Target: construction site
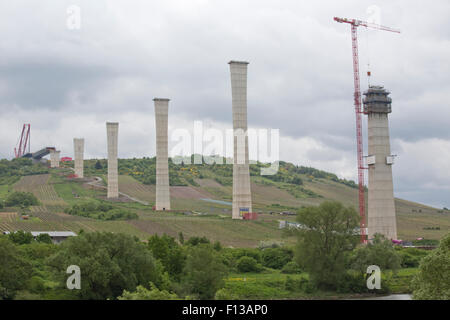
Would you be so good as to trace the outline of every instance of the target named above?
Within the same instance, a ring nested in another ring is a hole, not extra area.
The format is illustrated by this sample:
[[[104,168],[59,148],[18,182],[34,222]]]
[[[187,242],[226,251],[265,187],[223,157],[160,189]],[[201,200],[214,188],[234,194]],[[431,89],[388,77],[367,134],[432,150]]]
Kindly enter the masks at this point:
[[[399,34],[399,30],[360,20],[334,17],[334,21],[349,26],[352,49],[353,74],[355,123],[357,158],[357,183],[350,184],[328,173],[321,173],[316,177],[303,172],[297,176],[303,187],[274,184],[264,177],[251,177],[249,150],[247,106],[247,77],[249,62],[232,60],[228,63],[231,81],[230,110],[234,135],[232,169],[223,177],[217,176],[203,165],[174,165],[169,158],[169,134],[170,114],[168,98],[153,98],[154,107],[156,154],[151,166],[129,171],[121,167],[119,136],[119,120],[106,123],[107,159],[95,160],[95,168],[92,164],[93,159],[85,159],[86,148],[93,148],[88,139],[73,137],[73,150],[59,150],[59,146],[45,146],[31,152],[31,123],[24,124],[14,151],[14,158],[31,159],[33,164],[39,163],[46,165],[48,155],[50,172],[40,176],[24,176],[12,187],[17,190],[26,190],[36,194],[44,205],[33,209],[36,219],[35,232],[42,228],[37,221],[53,221],[47,227],[53,231],[77,231],[84,226],[93,230],[97,228],[86,222],[75,222],[74,218],[62,213],[64,206],[80,200],[84,197],[99,197],[108,201],[123,203],[134,202],[141,207],[133,208],[148,218],[145,223],[130,222],[122,223],[139,235],[162,231],[172,234],[186,227],[178,224],[175,229],[154,220],[164,219],[165,215],[182,215],[184,219],[191,219],[195,216],[207,215],[218,221],[231,218],[227,225],[237,230],[250,223],[241,220],[254,220],[254,228],[267,228],[280,237],[279,227],[288,225],[295,220],[282,212],[294,212],[299,206],[316,205],[328,199],[335,199],[359,209],[360,221],[359,234],[361,243],[367,243],[378,233],[395,242],[402,242],[401,238],[412,240],[422,235],[410,231],[410,225],[405,232],[404,224],[412,223],[411,217],[402,217],[406,212],[442,214],[441,210],[394,198],[395,185],[392,174],[395,157],[392,153],[390,145],[389,115],[393,110],[389,91],[381,85],[370,85],[361,93],[358,41],[358,28],[367,28]],[[0,230],[11,231],[22,226],[10,217],[0,220]],[[367,154],[364,155],[363,122],[367,115]],[[151,181],[141,178],[147,170],[153,170]],[[251,243],[253,231],[249,231],[242,241]],[[203,233],[218,235],[212,230],[202,229]],[[293,174],[287,165],[280,168]],[[372,76],[369,69],[366,76]],[[146,211],[151,207],[151,215]],[[280,220],[277,213],[284,217]],[[71,190],[67,199],[67,190]],[[230,239],[219,239],[226,242]]]

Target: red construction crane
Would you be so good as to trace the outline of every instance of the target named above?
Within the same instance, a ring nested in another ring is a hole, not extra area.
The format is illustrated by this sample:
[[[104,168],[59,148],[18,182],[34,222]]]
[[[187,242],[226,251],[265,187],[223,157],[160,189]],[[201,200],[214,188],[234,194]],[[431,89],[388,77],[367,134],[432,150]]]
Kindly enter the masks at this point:
[[[29,153],[30,147],[30,124],[24,124],[23,127],[21,134],[19,138],[18,144],[19,145],[14,148],[15,158],[18,158],[24,155],[27,151],[27,149]]]
[[[367,22],[355,19],[350,19],[334,17],[334,21],[341,23],[347,23],[351,25],[352,45],[353,66],[354,80],[354,103],[356,118],[357,155],[358,163],[358,173],[359,195],[360,230],[361,243],[366,243],[367,241],[365,206],[364,183],[364,171],[363,152],[362,125],[362,119],[361,114],[363,113],[362,108],[360,85],[360,83],[358,49],[357,32],[357,27],[361,26],[370,28],[399,33],[401,32],[398,30],[372,23]]]

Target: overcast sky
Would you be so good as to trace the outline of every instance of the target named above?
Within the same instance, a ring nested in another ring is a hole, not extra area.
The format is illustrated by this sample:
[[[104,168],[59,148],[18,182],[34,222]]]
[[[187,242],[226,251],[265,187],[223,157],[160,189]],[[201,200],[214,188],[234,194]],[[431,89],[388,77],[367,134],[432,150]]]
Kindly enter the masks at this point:
[[[366,74],[368,62],[372,73],[371,84],[384,85],[391,93],[393,110],[390,119],[392,153],[398,155],[393,169],[395,196],[440,207],[450,207],[450,20],[450,4],[449,0],[417,1],[408,0],[386,1],[211,0],[71,1],[15,1],[0,3],[0,158],[11,158],[23,123],[31,123],[31,144],[33,150],[46,146],[57,146],[63,156],[73,156],[73,137],[85,137],[85,157],[106,157],[106,121],[119,121],[119,158],[154,156],[155,148],[153,97],[170,97],[169,130],[180,128],[192,129],[194,120],[202,120],[207,127],[230,128],[232,124],[229,60],[248,60],[248,126],[254,128],[280,129],[280,159],[333,172],[344,178],[357,180],[350,27],[333,21],[334,16],[372,20],[401,30],[401,34],[359,28],[359,41],[362,89],[366,91],[368,84]],[[73,24],[74,11],[69,10],[74,5],[80,9],[80,28]]]

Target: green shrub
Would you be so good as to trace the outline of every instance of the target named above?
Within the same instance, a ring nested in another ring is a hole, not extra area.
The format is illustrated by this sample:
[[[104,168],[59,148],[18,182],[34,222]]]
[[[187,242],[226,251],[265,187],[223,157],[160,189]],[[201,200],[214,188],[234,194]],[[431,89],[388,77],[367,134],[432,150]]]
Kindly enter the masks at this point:
[[[37,276],[33,276],[28,282],[27,286],[28,290],[32,293],[42,293],[45,289],[45,285],[43,279]]]
[[[122,296],[118,296],[118,300],[179,300],[178,296],[174,293],[170,293],[169,291],[165,290],[161,290],[157,288],[154,284],[150,282],[150,290],[140,285],[137,287],[135,292],[130,292],[124,289]]]
[[[338,282],[336,290],[340,293],[359,293],[368,292],[368,290],[365,279],[364,278],[360,273],[346,273],[344,277]]]
[[[291,261],[284,265],[281,271],[282,273],[287,274],[298,274],[302,273],[302,269],[300,267],[295,261]]]
[[[298,292],[313,293],[315,290],[314,286],[312,285],[308,279],[301,277],[303,278],[296,279],[289,276],[287,276],[285,282],[284,286],[287,291],[294,292]]]
[[[10,194],[9,195],[5,201],[5,206],[11,207],[15,206],[19,206],[26,207],[33,205],[37,205],[40,203],[39,202],[35,195],[29,192],[14,192]]]
[[[238,295],[237,295],[230,290],[226,288],[222,288],[217,291],[215,295],[215,300],[237,300],[239,299]]]
[[[39,234],[36,238],[36,241],[44,243],[51,244],[52,242],[52,240],[48,233],[41,233],[43,234]]]
[[[261,267],[254,258],[247,256],[242,256],[237,262],[237,269],[241,272],[258,272],[263,271]]]
[[[262,251],[262,264],[266,267],[276,269],[282,269],[286,264],[292,260],[293,256],[293,251],[289,249],[285,248],[267,248]]]
[[[21,245],[22,244],[29,244],[34,240],[33,236],[30,232],[26,232],[21,230],[17,230],[19,231],[11,232],[8,236],[9,240],[13,242],[14,243]]]
[[[404,268],[415,268],[419,266],[421,259],[430,253],[429,251],[415,248],[402,248],[397,250],[401,258],[401,266]]]
[[[195,246],[201,244],[209,244],[210,242],[211,241],[204,236],[202,237],[197,237],[193,236],[195,237],[190,237],[186,243],[186,245],[190,245]]]
[[[86,203],[73,205],[71,208],[66,208],[65,212],[72,215],[76,215],[85,217],[89,217],[95,219],[108,221],[115,220],[125,220],[138,219],[138,215],[136,213],[120,208],[115,208],[111,205],[106,203],[97,203],[92,201]]]
[[[428,254],[420,263],[419,269],[412,282],[413,294],[413,299],[424,300],[450,300],[450,294],[450,232],[440,241],[439,247]]]

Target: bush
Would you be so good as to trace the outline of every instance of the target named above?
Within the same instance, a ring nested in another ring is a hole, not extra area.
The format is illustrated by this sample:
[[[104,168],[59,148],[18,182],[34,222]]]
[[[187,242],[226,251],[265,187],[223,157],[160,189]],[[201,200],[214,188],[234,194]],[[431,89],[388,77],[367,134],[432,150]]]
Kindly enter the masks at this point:
[[[247,256],[242,256],[237,262],[237,269],[241,272],[245,272],[243,273],[250,272],[258,272],[263,271],[261,267],[254,258]]]
[[[5,206],[11,207],[15,206],[19,206],[26,207],[33,205],[37,205],[40,203],[39,202],[35,195],[29,192],[14,192],[10,194],[9,195],[5,201]]]
[[[238,295],[235,294],[230,290],[226,288],[222,288],[217,291],[215,295],[215,300],[237,300],[239,299]]]
[[[28,281],[27,288],[31,293],[42,293],[45,289],[45,285],[43,279],[37,276],[34,276]]]
[[[98,204],[92,201],[82,204],[75,204],[70,208],[66,208],[65,212],[72,215],[75,215],[108,221],[115,220],[127,220],[136,219],[139,217],[136,213],[125,210],[121,208],[115,208],[111,205],[106,203],[100,203]]]
[[[224,287],[224,280],[223,280],[227,273],[227,269],[221,260],[219,253],[208,244],[201,244],[196,246],[192,246],[188,248],[188,255],[184,271],[184,277],[182,281],[184,291],[191,295],[197,296],[201,299],[210,299],[214,298],[217,291],[218,290]]]
[[[209,244],[210,242],[211,241],[204,236],[202,237],[193,237],[189,238],[187,242],[186,241],[186,245],[190,245],[195,246],[201,244]]]
[[[413,295],[413,299],[426,300],[450,300],[450,271],[449,267],[450,263],[450,232],[442,239],[438,248],[434,250],[425,257],[423,259],[420,263],[419,271],[415,276],[412,285],[414,290]]]
[[[285,289],[291,292],[298,292],[313,293],[315,290],[314,286],[313,286],[309,280],[305,278],[295,279],[289,276],[287,276],[285,282],[284,287],[285,285]]]
[[[30,232],[26,232],[21,230],[13,232],[11,232],[8,236],[9,240],[16,244],[20,244],[18,245],[25,244],[29,244],[34,240],[33,236]]]
[[[422,258],[426,256],[429,252],[429,251],[419,249],[415,248],[403,248],[398,250],[398,252],[401,258],[401,266],[404,268],[413,268],[418,267]]]
[[[82,299],[113,299],[123,294],[124,290],[131,291],[141,284],[153,283],[161,289],[165,280],[157,262],[146,246],[135,238],[125,234],[101,232],[81,233],[76,237],[69,238],[60,245],[57,252],[47,259],[47,263],[55,272],[56,278],[60,280],[61,286],[65,286],[67,278],[66,270],[68,266],[73,264],[80,267],[82,283],[80,290],[72,293]]]
[[[400,268],[401,258],[393,246],[391,241],[387,239],[381,234],[375,234],[373,240],[365,246],[359,248],[354,251],[354,257],[352,258],[351,265],[353,270],[358,270],[362,274],[366,274],[367,267],[370,265],[376,265],[382,269],[380,270],[391,270],[396,271]]]
[[[262,251],[262,262],[265,267],[276,269],[282,269],[286,264],[292,260],[293,256],[293,251],[289,249],[285,248],[267,248]]]
[[[52,243],[52,240],[48,233],[41,233],[43,234],[39,234],[36,238],[36,241],[39,242],[50,244]]]
[[[13,299],[17,291],[24,288],[30,276],[32,269],[31,264],[22,257],[17,246],[12,243],[5,237],[0,237],[0,299]]]
[[[124,289],[122,296],[118,296],[118,300],[177,300],[179,299],[175,293],[171,293],[166,290],[161,290],[157,288],[154,284],[150,282],[150,290],[140,285],[137,287],[135,292],[130,292]]]
[[[178,280],[181,275],[183,269],[185,264],[186,257],[182,249],[175,240],[174,238],[167,235],[159,236],[155,234],[148,239],[148,246],[156,259],[160,260],[165,269],[169,274],[172,277]]]
[[[282,268],[281,272],[285,274],[298,274],[302,273],[302,269],[300,267],[296,262],[292,261],[290,261]]]
[[[342,293],[364,293],[368,292],[368,290],[364,276],[359,273],[355,272],[351,273],[346,273],[343,278],[341,278],[336,287],[337,292]]]

